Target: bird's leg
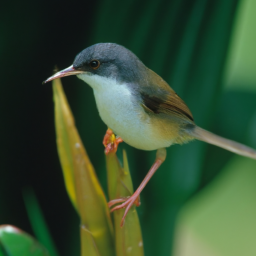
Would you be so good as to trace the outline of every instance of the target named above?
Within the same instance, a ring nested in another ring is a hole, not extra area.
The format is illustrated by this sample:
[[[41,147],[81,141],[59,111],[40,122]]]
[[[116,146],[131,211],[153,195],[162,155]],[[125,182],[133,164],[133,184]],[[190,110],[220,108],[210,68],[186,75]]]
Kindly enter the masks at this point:
[[[110,207],[116,204],[117,203],[123,202],[122,204],[118,205],[111,209],[111,213],[112,212],[119,209],[126,208],[121,222],[121,226],[123,226],[125,218],[128,212],[132,206],[138,199],[139,195],[150,179],[156,171],[165,160],[166,156],[166,149],[164,148],[160,149],[158,149],[156,155],[156,159],[154,163],[145,177],[140,185],[131,197],[124,199],[126,198],[117,199],[113,200],[108,203],[109,207]]]
[[[119,143],[123,142],[123,141],[120,137],[116,137],[112,130],[109,127],[108,130],[107,130],[103,140],[103,144],[105,147],[105,154],[107,154],[111,152],[116,153]]]
[[[124,197],[122,198],[114,199],[109,202],[108,201],[108,206],[109,208],[116,204],[121,203],[127,201],[127,199],[131,198],[129,197]],[[140,196],[138,196],[134,203],[134,205],[138,207],[138,205],[139,207],[141,203],[140,200]]]

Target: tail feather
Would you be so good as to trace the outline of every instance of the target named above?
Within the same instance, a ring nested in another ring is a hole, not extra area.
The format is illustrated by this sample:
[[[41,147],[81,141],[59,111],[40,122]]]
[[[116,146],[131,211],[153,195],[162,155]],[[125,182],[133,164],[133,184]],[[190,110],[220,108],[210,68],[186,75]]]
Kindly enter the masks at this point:
[[[202,141],[215,145],[237,154],[251,158],[256,159],[256,150],[253,149],[249,147],[234,141],[221,137],[205,130],[195,125],[194,129],[191,130],[190,134],[195,138]]]

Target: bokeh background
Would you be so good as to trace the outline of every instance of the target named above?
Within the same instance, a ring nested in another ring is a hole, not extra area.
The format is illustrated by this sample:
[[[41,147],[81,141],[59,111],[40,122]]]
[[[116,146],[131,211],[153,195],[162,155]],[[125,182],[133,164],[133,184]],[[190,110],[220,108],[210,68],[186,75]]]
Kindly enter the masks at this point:
[[[123,45],[131,50],[149,67],[162,76],[185,101],[191,110],[198,125],[213,132],[256,148],[256,46],[255,17],[256,4],[255,0],[195,0],[121,1],[115,0],[103,1],[49,1],[2,1],[0,9],[0,119],[0,224],[12,224],[36,236],[35,228],[30,224],[35,202],[39,204],[59,255],[79,255],[79,219],[68,198],[64,185],[56,148],[53,110],[52,89],[50,84],[42,85],[42,81],[51,75],[55,64],[61,69],[71,65],[76,54],[89,45],[100,42],[113,42]],[[146,187],[141,196],[142,205],[138,209],[143,235],[146,256],[161,255],[189,256],[194,255],[256,255],[256,162],[200,142],[194,142],[182,146],[176,145],[168,149],[167,160]],[[91,88],[75,77],[67,77],[62,81],[83,141],[104,189],[106,189],[106,174],[102,140],[106,127],[98,115]],[[155,158],[155,152],[143,152],[122,144],[127,151],[135,188],[139,185]]]

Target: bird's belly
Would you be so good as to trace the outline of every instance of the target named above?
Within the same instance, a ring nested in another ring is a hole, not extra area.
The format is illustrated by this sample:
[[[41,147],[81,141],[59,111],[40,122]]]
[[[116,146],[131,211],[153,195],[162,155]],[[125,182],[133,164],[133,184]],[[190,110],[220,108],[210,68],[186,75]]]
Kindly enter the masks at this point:
[[[136,105],[132,100],[129,94],[118,97],[117,95],[113,95],[113,91],[110,95],[104,94],[104,96],[94,91],[97,106],[100,116],[105,124],[111,129],[119,136],[128,144],[136,148],[144,150],[154,150],[156,149],[170,146],[172,143],[159,135],[153,128],[150,117],[145,113],[140,105]]]

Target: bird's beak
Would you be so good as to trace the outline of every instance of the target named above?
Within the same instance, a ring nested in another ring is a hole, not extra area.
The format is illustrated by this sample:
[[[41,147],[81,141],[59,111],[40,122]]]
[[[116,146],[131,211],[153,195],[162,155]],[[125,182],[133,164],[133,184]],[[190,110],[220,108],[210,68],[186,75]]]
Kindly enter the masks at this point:
[[[44,84],[57,78],[65,77],[66,76],[75,75],[80,74],[85,72],[83,71],[75,70],[72,64],[71,66],[65,69],[58,72],[43,82],[43,84]]]

